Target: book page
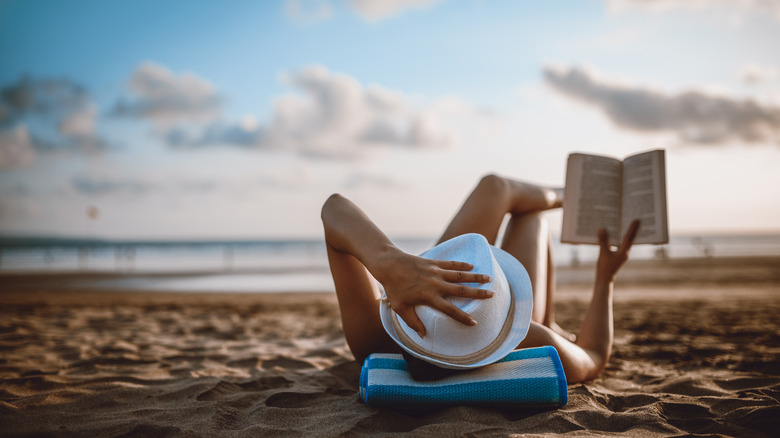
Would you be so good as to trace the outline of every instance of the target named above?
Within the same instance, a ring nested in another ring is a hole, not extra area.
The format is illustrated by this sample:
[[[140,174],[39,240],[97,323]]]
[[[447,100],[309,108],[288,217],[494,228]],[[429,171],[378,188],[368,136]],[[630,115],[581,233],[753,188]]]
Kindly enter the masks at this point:
[[[608,231],[611,243],[618,242],[620,217],[621,164],[619,160],[610,157],[582,154],[571,154],[567,162],[567,177],[564,198],[564,211],[561,241],[567,243],[598,243],[598,230],[603,227]]]
[[[663,150],[655,150],[626,158],[623,162],[623,182],[621,230],[625,231],[634,219],[641,219],[641,225],[635,243],[668,243],[667,203],[666,199],[665,174],[665,158]]]

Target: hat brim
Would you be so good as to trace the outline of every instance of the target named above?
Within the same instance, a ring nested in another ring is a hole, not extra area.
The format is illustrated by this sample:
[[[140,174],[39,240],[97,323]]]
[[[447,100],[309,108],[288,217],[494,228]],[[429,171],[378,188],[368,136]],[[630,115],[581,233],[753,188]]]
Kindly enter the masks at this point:
[[[511,329],[497,349],[489,356],[477,362],[470,364],[453,364],[442,360],[434,359],[416,352],[405,346],[401,341],[391,319],[393,311],[388,300],[382,299],[380,306],[380,319],[385,330],[394,341],[412,356],[444,368],[455,369],[471,369],[481,367],[495,362],[501,359],[517,347],[527,334],[530,325],[533,303],[532,289],[529,277],[524,267],[515,257],[503,250],[491,245],[490,248],[494,257],[503,271],[511,290],[515,308]],[[405,324],[400,318],[401,324]]]

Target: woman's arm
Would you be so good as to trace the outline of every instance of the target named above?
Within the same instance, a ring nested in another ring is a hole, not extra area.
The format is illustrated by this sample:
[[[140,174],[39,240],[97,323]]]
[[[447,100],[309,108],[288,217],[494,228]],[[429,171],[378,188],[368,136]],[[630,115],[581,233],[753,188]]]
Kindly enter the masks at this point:
[[[628,259],[629,251],[635,239],[640,225],[639,221],[635,219],[631,224],[624,237],[620,246],[614,251],[609,247],[607,231],[603,229],[599,230],[598,236],[600,248],[599,256],[597,261],[593,297],[584,317],[578,336],[577,344],[591,354],[601,366],[598,373],[602,370],[611,354],[613,335],[613,311],[612,298],[614,281],[618,271]]]
[[[464,324],[471,325],[477,324],[470,316],[443,298],[448,295],[473,298],[489,298],[489,291],[465,286],[461,283],[482,283],[490,281],[489,276],[469,272],[474,266],[465,262],[430,260],[408,254],[398,249],[382,231],[352,202],[340,195],[334,194],[324,204],[321,215],[325,231],[326,243],[331,250],[353,256],[382,284],[393,309],[409,326],[424,337],[425,328],[414,310],[415,305],[427,305],[437,309]]]

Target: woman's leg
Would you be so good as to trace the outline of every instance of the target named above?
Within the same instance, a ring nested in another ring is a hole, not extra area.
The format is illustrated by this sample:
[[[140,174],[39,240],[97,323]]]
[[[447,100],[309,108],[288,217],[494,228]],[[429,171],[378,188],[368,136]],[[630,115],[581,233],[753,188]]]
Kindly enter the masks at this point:
[[[573,341],[576,337],[559,327],[555,321],[555,268],[552,258],[552,244],[549,229],[549,223],[539,211],[518,216],[514,214],[508,223],[502,244],[502,248],[517,258],[527,270],[532,285],[534,304],[532,320],[550,328],[557,333],[567,339]]]
[[[439,243],[457,236],[468,233],[475,233],[482,234],[491,244],[495,243],[500,226],[507,213],[518,215],[561,207],[561,193],[555,190],[505,178],[494,175],[484,176],[468,197],[459,211],[452,220],[439,240]]]
[[[555,322],[555,305],[556,271],[552,254],[552,241],[550,236],[548,233],[548,241],[547,245],[548,249],[547,254],[547,277],[546,281],[547,287],[546,309],[543,324],[548,327],[553,326],[558,326]]]
[[[513,215],[508,222],[501,247],[516,258],[525,268],[530,278],[533,294],[533,307],[532,320],[538,323],[544,323],[548,305],[547,297],[548,293],[548,273],[552,267],[548,265],[548,256],[549,248],[548,243],[549,225],[540,212],[534,212],[517,216]]]

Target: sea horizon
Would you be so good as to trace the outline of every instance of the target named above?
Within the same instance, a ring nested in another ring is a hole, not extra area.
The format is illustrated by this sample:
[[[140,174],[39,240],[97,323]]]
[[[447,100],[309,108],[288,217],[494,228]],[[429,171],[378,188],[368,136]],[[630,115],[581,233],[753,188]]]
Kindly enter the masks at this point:
[[[36,237],[14,238],[0,237],[0,275],[102,274],[84,278],[86,289],[109,289],[187,291],[278,292],[332,290],[324,239],[181,240],[120,240]],[[667,245],[638,245],[632,248],[631,259],[638,260],[766,256],[780,256],[780,233],[762,234],[672,235]],[[553,252],[556,265],[566,267],[592,263],[598,255],[598,245],[562,245],[554,235]],[[417,255],[435,244],[436,237],[393,238],[393,241],[404,251]]]

